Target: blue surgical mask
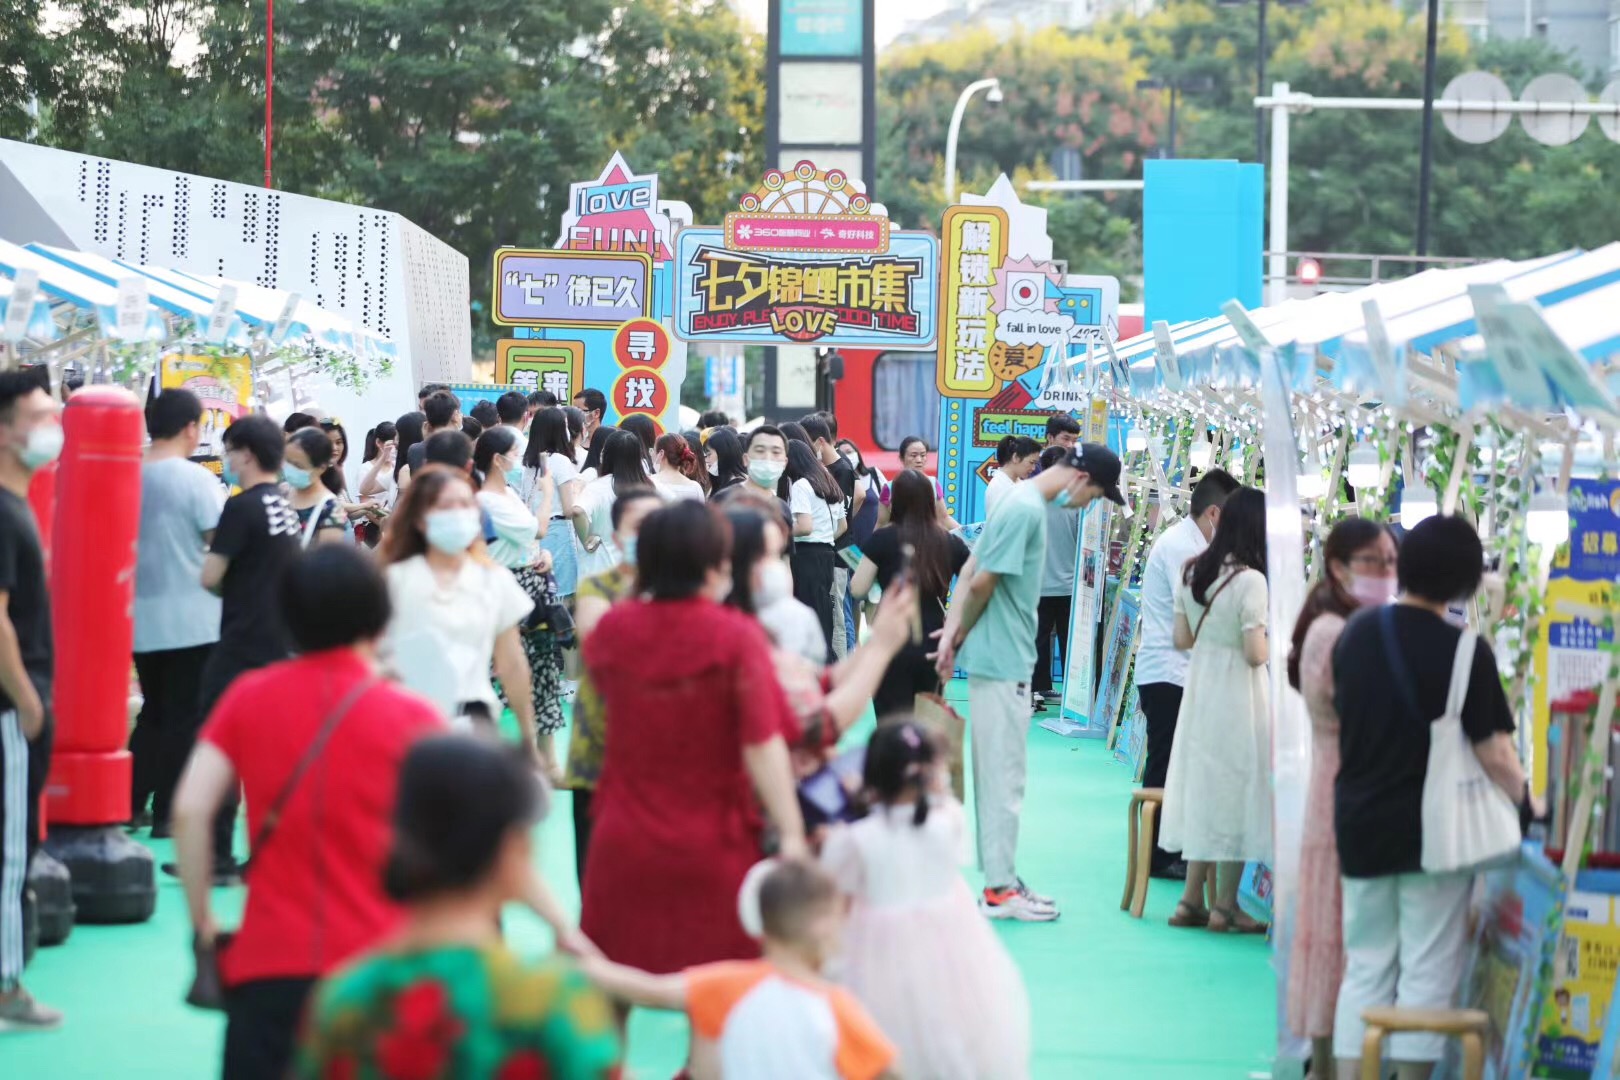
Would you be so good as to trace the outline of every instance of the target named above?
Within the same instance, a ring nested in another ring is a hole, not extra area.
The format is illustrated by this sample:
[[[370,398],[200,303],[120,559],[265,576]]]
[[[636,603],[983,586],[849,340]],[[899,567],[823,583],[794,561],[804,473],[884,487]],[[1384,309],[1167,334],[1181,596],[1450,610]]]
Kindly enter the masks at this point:
[[[515,488],[521,486],[525,470],[520,464],[505,471],[504,476],[507,486]]]
[[[284,481],[295,490],[305,490],[312,486],[314,477],[311,472],[291,464],[283,464],[282,474]]]
[[[621,544],[621,549],[624,562],[634,565],[636,563],[637,547],[637,536],[632,536]]]
[[[240,487],[240,474],[228,455],[222,458],[222,474],[227,487]]]

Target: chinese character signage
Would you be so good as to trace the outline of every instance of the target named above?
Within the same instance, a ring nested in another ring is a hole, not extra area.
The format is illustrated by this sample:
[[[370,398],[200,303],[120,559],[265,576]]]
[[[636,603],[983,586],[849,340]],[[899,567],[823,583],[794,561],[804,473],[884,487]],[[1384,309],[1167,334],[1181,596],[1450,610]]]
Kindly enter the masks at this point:
[[[724,228],[682,229],[676,241],[675,332],[684,340],[770,344],[803,344],[919,349],[932,345],[936,332],[934,295],[938,245],[927,233],[891,232],[885,209],[869,201],[857,182],[838,170],[822,170],[803,160],[791,170],[768,170],[759,188],[740,199],[740,211],[727,215]]]
[[[648,313],[652,292],[652,258],[644,253],[604,253],[545,250],[501,249],[495,256],[494,320],[498,325],[569,328],[613,327]]]
[[[1570,539],[1567,561],[1561,556],[1557,566],[1563,572],[1559,575],[1586,581],[1620,579],[1620,484],[1610,481],[1574,479],[1569,484]]]
[[[864,44],[864,7],[866,0],[779,0],[780,24],[780,52],[782,56],[857,57],[862,55]]]
[[[663,369],[671,354],[673,345],[670,335],[662,323],[649,319],[627,321],[614,334],[613,351],[620,370],[608,395],[610,405],[622,417],[637,413],[647,414],[661,431],[667,426],[660,420],[673,402],[679,404]]]
[[[794,257],[733,251],[723,246],[720,229],[688,229],[677,235],[678,281],[676,331],[688,341],[725,341],[768,344],[806,344],[924,349],[936,337],[932,291],[937,248],[932,237],[909,233],[894,233],[889,253],[876,256]]]
[[[495,380],[496,384],[510,384],[526,394],[538,391],[548,391],[555,395],[559,402],[568,402],[584,388],[584,346],[582,342],[558,340],[508,340],[497,341]]]
[[[1603,625],[1601,615],[1609,609],[1612,585],[1620,575],[1620,481],[1572,478],[1568,491],[1570,530],[1567,553],[1560,554],[1551,568],[1541,634],[1534,647],[1533,662],[1535,672],[1532,720],[1532,745],[1539,749],[1547,746],[1551,703],[1578,691],[1597,688],[1607,668],[1612,632]],[[1549,754],[1537,752],[1533,757],[1532,785],[1539,794],[1546,791]]]
[[[989,369],[989,347],[994,338],[995,316],[991,309],[991,271],[1007,257],[1008,214],[995,206],[952,206],[945,211],[943,234],[944,255],[940,281],[941,334],[937,383],[940,393],[960,397],[990,398],[1001,382]]]

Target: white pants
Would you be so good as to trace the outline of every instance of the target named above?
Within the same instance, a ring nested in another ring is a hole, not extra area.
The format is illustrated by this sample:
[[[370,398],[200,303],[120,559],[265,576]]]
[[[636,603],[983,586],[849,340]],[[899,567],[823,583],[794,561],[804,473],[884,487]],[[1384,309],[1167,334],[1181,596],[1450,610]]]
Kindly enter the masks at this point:
[[[1370,878],[1343,878],[1343,932],[1346,966],[1335,1015],[1334,1050],[1336,1058],[1360,1058],[1365,1027],[1360,1015],[1368,1006],[1389,1005],[1416,1008],[1447,1008],[1453,1005],[1466,959],[1468,908],[1473,878],[1467,874],[1431,874],[1419,873]],[[1405,1062],[1438,1062],[1444,1055],[1445,1038],[1438,1034],[1398,1033],[1387,1039],[1387,1057]]]
[[[1028,726],[1032,714],[1029,683],[968,677],[968,693],[979,862],[988,888],[1012,887],[1018,881],[1015,867],[1020,817],[1026,779]]]
[[[845,602],[851,572],[841,557],[834,569],[832,588],[833,612],[833,623],[832,646],[835,661],[843,661],[848,655],[848,623]]]

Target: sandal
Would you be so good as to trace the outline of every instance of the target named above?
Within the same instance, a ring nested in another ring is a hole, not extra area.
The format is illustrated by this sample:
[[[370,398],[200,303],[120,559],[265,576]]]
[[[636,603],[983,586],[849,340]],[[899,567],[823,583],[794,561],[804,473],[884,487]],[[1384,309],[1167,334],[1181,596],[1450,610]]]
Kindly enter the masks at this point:
[[[1269,925],[1250,920],[1235,909],[1218,907],[1212,910],[1208,918],[1207,927],[1211,932],[1224,934],[1228,933],[1250,935],[1262,935],[1269,932]],[[1214,920],[1218,915],[1224,924],[1217,926]]]
[[[1184,901],[1178,901],[1175,911],[1168,921],[1170,926],[1186,928],[1202,928],[1208,926],[1210,919],[1210,911],[1201,907],[1195,907]]]

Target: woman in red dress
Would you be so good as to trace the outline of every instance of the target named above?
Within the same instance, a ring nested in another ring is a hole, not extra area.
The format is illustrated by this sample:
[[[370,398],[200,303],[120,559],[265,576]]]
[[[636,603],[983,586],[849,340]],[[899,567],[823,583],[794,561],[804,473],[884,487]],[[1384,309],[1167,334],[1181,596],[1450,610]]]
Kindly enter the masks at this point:
[[[584,647],[584,661],[605,705],[606,750],[593,810],[595,821],[583,892],[582,930],[612,960],[656,973],[670,973],[712,961],[758,957],[759,947],[737,920],[737,894],[746,872],[762,857],[762,807],[780,835],[780,855],[801,858],[807,848],[787,749],[800,732],[778,681],[764,633],[754,620],[719,603],[731,583],[729,526],[717,512],[701,503],[684,501],[650,515],[641,526],[637,547],[638,598],[617,603],[602,619]]]

